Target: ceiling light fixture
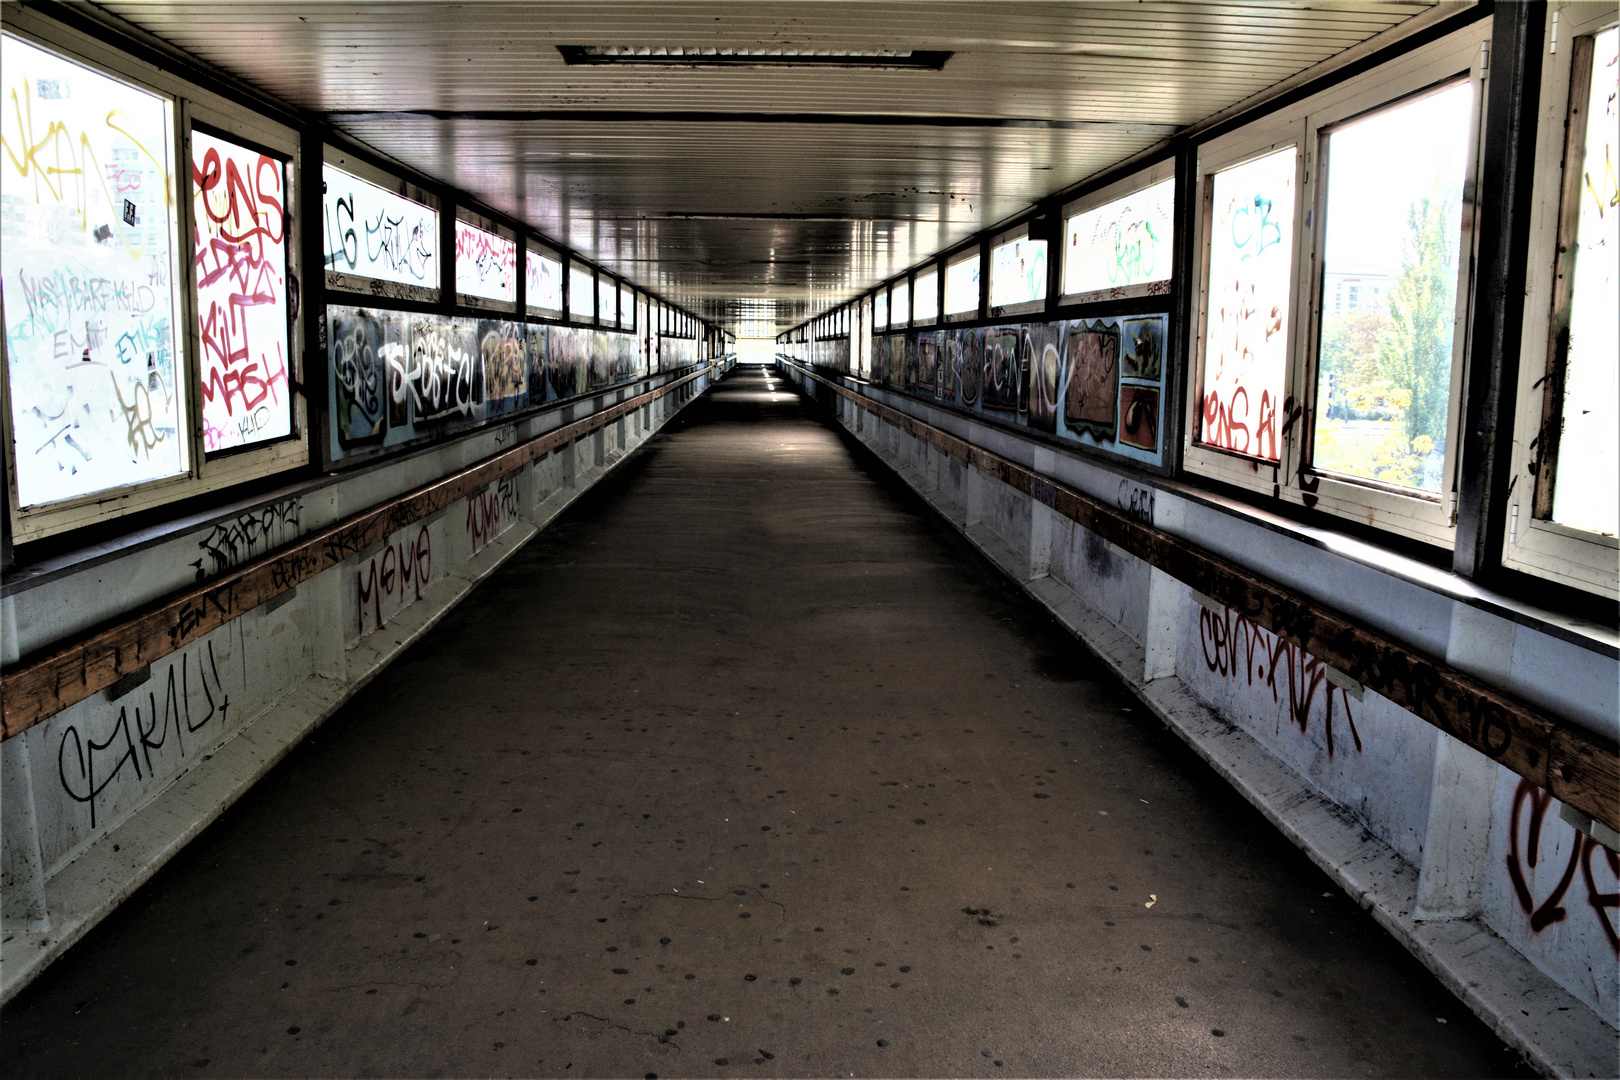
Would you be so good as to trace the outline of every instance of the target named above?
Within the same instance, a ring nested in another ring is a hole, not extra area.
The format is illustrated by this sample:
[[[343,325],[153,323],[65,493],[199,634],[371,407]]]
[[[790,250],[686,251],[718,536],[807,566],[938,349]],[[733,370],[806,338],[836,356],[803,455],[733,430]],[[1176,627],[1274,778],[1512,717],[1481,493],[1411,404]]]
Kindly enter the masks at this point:
[[[568,65],[709,66],[820,66],[940,70],[953,53],[949,51],[915,50],[800,49],[768,46],[646,46],[558,45],[558,51]]]

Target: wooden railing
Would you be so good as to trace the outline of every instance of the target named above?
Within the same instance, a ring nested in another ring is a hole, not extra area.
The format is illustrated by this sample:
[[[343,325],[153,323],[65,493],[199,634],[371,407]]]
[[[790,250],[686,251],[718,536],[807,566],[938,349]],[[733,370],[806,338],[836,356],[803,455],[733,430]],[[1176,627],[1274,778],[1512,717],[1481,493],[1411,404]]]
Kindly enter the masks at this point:
[[[465,469],[309,535],[280,550],[142,608],[107,626],[23,660],[0,674],[0,725],[6,740],[116,682],[355,555],[375,543],[569,443],[599,429],[715,370],[711,364],[662,386],[512,447]]]
[[[1484,684],[1469,675],[1362,626],[1353,619],[1139,520],[1112,506],[826,378],[799,363],[782,360],[797,371],[885,421],[1018,490],[1112,544],[1226,606],[1550,792],[1554,797],[1615,829],[1620,829],[1620,746]]]

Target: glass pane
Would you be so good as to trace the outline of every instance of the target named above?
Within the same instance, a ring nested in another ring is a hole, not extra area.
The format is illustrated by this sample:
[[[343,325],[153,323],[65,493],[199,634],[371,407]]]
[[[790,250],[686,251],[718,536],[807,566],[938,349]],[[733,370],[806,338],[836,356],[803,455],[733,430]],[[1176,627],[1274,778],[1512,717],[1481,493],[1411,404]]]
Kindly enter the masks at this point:
[[[436,253],[438,216],[435,210],[328,165],[323,167],[324,197],[324,262],[326,270],[431,289],[439,289]]]
[[[0,258],[16,481],[21,506],[35,506],[186,472],[185,387],[175,333],[173,181],[169,102],[10,37],[0,35],[0,87],[6,107],[0,110]]]
[[[946,275],[946,315],[977,312],[980,298],[980,257],[976,254],[947,267]]]
[[[880,330],[886,329],[889,323],[888,312],[889,297],[886,289],[875,296],[873,323],[875,329]]]
[[[937,271],[931,271],[917,277],[914,304],[914,321],[920,324],[936,322],[937,318],[939,280]]]
[[[619,310],[622,326],[627,329],[633,327],[634,317],[634,295],[632,289],[621,287],[619,291]]]
[[[1447,437],[1461,239],[1461,203],[1469,149],[1474,84],[1463,82],[1334,130],[1325,140],[1327,191],[1322,287],[1325,306],[1321,321],[1314,468],[1432,492],[1441,490]]]
[[[1552,513],[1555,521],[1577,528],[1610,534],[1620,532],[1620,388],[1620,339],[1615,312],[1620,311],[1620,284],[1617,280],[1617,253],[1620,249],[1620,199],[1616,193],[1615,169],[1620,166],[1614,142],[1620,117],[1617,113],[1617,45],[1620,29],[1610,29],[1595,37],[1590,96],[1587,103],[1586,128],[1573,274],[1569,298],[1569,330],[1562,432],[1557,460]]]
[[[617,291],[615,285],[609,280],[600,280],[598,285],[597,304],[598,322],[603,325],[612,325],[616,323],[617,317]]]
[[[456,248],[456,287],[458,294],[511,303],[515,303],[516,289],[516,245],[514,241],[457,219],[455,226]]]
[[[205,451],[209,453],[287,436],[293,431],[288,376],[287,256],[285,166],[281,160],[194,129],[191,140],[195,270],[201,350],[201,387]]]
[[[595,308],[595,280],[592,272],[578,264],[571,264],[569,280],[569,313],[572,318],[579,321],[587,321],[592,318]]]
[[[1102,292],[1163,281],[1167,292],[1171,271],[1175,182],[1172,178],[1068,219],[1063,291],[1067,295]]]
[[[560,312],[562,308],[562,269],[560,260],[529,249],[526,253],[526,302],[528,307],[553,312]]]
[[[904,326],[910,322],[910,290],[909,282],[897,282],[892,286],[891,305],[891,321],[894,326]]]
[[[1277,413],[1282,402],[1286,362],[1295,197],[1295,146],[1214,174],[1210,229],[1208,308],[1206,317],[1201,442],[1274,462],[1279,460]]]
[[[990,306],[999,307],[1045,299],[1046,294],[1047,266],[1047,244],[1045,240],[1031,241],[1026,237],[998,246],[992,250],[992,264]]]

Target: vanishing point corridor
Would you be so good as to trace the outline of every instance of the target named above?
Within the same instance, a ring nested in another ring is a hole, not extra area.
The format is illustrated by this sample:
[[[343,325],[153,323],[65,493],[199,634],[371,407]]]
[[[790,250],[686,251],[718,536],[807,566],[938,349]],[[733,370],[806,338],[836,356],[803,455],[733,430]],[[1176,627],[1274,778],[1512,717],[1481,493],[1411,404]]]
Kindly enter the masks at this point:
[[[1020,1076],[1025,1075],[1472,1076],[1512,1074],[1520,1059],[1093,660],[1092,656],[853,441],[819,418],[780,376],[744,367],[722,380],[521,551],[7,1008],[2,1043],[10,1075]]]

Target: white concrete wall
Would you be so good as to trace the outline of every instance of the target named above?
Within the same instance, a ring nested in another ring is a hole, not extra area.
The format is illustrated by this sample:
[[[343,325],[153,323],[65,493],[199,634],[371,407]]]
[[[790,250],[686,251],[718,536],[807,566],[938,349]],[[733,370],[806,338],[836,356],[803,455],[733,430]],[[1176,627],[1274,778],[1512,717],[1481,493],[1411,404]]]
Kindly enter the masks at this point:
[[[1560,1075],[1613,1075],[1620,1013],[1620,883],[1616,854],[1561,819],[1559,804],[1540,789],[1310,656],[1010,487],[846,401],[838,419],[1062,621],[1203,756],[1510,1042],[1546,1071]],[[1380,632],[1596,731],[1613,733],[1620,722],[1620,668],[1610,641],[1526,625],[1455,579],[1424,567],[1390,567],[1375,552],[1201,498],[1177,485],[1144,478],[911,399],[864,388],[875,399],[1116,506],[1144,521],[1356,617]]]
[[[151,665],[147,678],[131,677],[0,743],[0,1000],[7,999],[139,885],[288,751],[437,621],[490,572],[709,384],[707,376],[557,450],[374,545]],[[180,523],[124,550],[40,571],[11,584],[0,604],[10,662],[444,476],[520,442],[633,396],[634,384],[361,471],[331,477],[209,519]]]

